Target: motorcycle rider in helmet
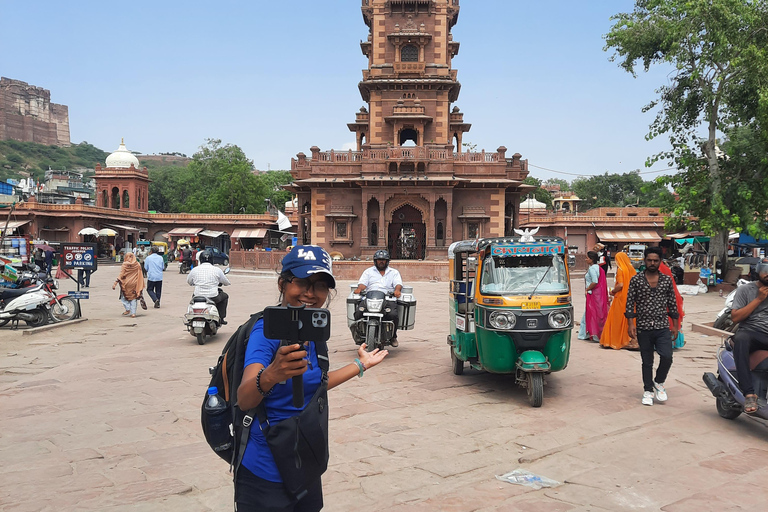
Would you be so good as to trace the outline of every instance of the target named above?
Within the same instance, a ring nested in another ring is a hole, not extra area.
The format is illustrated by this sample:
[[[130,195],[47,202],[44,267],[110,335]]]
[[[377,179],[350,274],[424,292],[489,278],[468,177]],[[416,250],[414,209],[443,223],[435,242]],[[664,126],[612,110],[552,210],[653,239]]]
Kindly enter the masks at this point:
[[[194,292],[194,296],[199,296],[211,298],[215,304],[219,313],[221,325],[226,325],[225,317],[227,312],[228,294],[220,290],[218,286],[227,286],[231,284],[227,277],[221,269],[213,265],[213,254],[208,250],[204,250],[200,257],[200,264],[195,266],[189,274],[187,280],[188,284],[195,287]]]
[[[757,412],[758,404],[750,369],[750,355],[754,352],[761,350],[768,350],[768,299],[768,258],[764,258],[757,264],[756,271],[759,280],[748,284],[738,287],[732,304],[731,317],[734,323],[739,323],[739,329],[733,337],[734,347],[734,358],[739,386],[745,398],[744,410],[748,415]]]
[[[390,256],[388,250],[377,250],[373,256],[374,266],[367,268],[360,277],[357,288],[353,292],[358,295],[365,289],[379,290],[399,298],[403,285],[400,273],[395,269],[389,266]],[[383,319],[394,322],[394,333],[390,343],[392,347],[398,347],[397,332],[398,321],[397,306],[396,302],[387,302],[384,308],[389,308],[390,312],[385,312]],[[355,311],[354,317],[356,321],[363,317],[363,312],[359,311]]]

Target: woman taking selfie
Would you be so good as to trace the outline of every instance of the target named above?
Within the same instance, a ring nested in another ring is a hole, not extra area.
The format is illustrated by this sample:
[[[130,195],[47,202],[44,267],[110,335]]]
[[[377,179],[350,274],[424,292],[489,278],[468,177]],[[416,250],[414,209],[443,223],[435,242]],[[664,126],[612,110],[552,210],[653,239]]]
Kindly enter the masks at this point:
[[[247,411],[263,404],[266,411],[266,422],[259,421],[259,425],[266,429],[273,428],[282,421],[295,416],[304,417],[305,410],[325,381],[318,357],[319,344],[311,343],[280,346],[280,341],[266,338],[264,334],[264,320],[259,319],[250,334],[246,352],[243,378],[238,390],[238,405],[241,410]],[[251,428],[243,459],[235,480],[235,499],[237,512],[316,512],[323,508],[322,486],[319,475],[305,485],[305,489],[297,497],[289,491],[275,461],[275,457],[262,428]],[[282,271],[277,281],[281,306],[305,306],[309,308],[322,308],[327,304],[331,290],[335,288],[331,260],[326,251],[317,246],[296,246],[282,259]],[[327,373],[327,390],[356,377],[362,377],[365,372],[383,360],[388,354],[387,350],[367,352],[363,344],[358,350],[358,358],[339,369]],[[293,387],[285,381],[297,376],[303,376],[304,407],[300,409],[293,407]],[[293,460],[294,453],[278,454],[281,460]]]

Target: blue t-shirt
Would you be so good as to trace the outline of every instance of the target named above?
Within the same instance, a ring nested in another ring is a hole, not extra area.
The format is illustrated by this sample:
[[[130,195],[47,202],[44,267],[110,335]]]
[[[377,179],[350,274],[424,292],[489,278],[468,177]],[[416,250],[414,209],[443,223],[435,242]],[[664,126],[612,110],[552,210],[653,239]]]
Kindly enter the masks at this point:
[[[243,458],[242,464],[255,475],[260,478],[273,482],[283,482],[263,433],[255,420],[251,428],[249,438]],[[263,319],[256,322],[250,335],[247,347],[244,366],[259,363],[265,367],[270,364],[280,345],[280,341],[265,338],[263,330]],[[279,421],[298,414],[300,410],[292,406],[292,382],[289,378],[284,384],[278,383],[271,394],[263,400],[267,411],[267,417],[270,425],[275,425]],[[317,354],[314,343],[308,343],[306,347],[308,354],[310,366],[303,375],[305,408],[320,385],[322,377],[322,371],[318,364]]]

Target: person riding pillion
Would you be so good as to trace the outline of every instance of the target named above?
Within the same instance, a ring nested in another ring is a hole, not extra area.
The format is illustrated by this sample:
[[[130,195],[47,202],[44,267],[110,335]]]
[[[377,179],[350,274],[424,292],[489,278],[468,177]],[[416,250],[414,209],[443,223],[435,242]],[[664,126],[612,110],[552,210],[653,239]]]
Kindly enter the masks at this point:
[[[188,285],[195,286],[194,295],[211,298],[215,304],[219,313],[221,325],[226,325],[225,317],[227,312],[228,295],[218,288],[221,286],[227,286],[231,284],[227,277],[221,269],[213,265],[213,254],[209,251],[203,251],[200,260],[201,264],[194,267],[187,278]]]
[[[400,273],[395,269],[389,266],[390,256],[388,250],[377,250],[373,256],[374,266],[370,267],[364,271],[359,280],[357,288],[353,292],[360,295],[366,289],[382,291],[397,298],[401,297],[401,292],[403,285]],[[397,306],[395,302],[388,301],[385,306],[384,320],[394,322],[394,333],[390,342],[393,347],[398,347],[397,332],[398,321]],[[355,311],[354,317],[356,321],[363,317],[363,311]],[[389,308],[389,313],[385,310]]]

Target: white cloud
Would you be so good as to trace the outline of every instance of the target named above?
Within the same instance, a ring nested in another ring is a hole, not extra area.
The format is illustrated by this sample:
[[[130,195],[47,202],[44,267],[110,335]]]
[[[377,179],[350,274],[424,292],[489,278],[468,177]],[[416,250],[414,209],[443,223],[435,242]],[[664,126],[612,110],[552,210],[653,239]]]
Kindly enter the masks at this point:
[[[344,143],[341,148],[344,151],[350,150],[354,151],[358,148],[356,142],[347,142],[349,143]]]

